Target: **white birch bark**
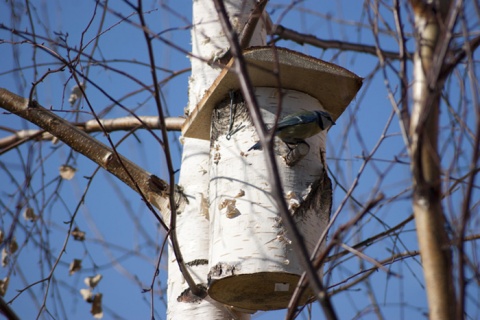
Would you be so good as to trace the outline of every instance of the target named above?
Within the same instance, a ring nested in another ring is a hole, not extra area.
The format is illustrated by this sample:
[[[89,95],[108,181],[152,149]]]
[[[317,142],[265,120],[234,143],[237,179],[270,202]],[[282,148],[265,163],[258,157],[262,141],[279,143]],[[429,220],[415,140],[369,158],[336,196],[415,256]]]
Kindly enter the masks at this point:
[[[189,201],[185,209],[177,218],[177,233],[184,259],[197,284],[207,285],[209,240],[208,201],[208,169],[210,141],[191,138],[183,138],[184,151],[179,181]],[[189,111],[194,108],[217,77],[221,70],[209,63],[215,60],[228,50],[228,42],[223,33],[213,2],[204,0],[193,1],[192,55],[191,61],[192,67],[192,74],[189,81]],[[194,303],[178,301],[187,286],[177,266],[173,250],[169,246],[168,303],[167,319],[231,319],[233,315],[231,310],[209,298]],[[240,30],[246,22],[250,12],[255,5],[254,1],[241,1],[234,0],[225,2],[234,25]],[[251,41],[252,45],[262,45],[266,42],[264,29],[260,26]],[[250,315],[240,314],[234,316],[239,319],[248,319]],[[210,127],[210,122],[204,124]]]
[[[234,123],[233,128],[244,127],[229,137],[223,132],[218,133],[212,132],[213,144],[211,149],[210,178],[210,212],[212,240],[210,258],[210,270],[211,282],[209,292],[212,297],[240,308],[255,310],[265,310],[285,308],[303,270],[292,248],[291,241],[277,209],[276,201],[272,197],[264,152],[260,150],[248,150],[258,139],[255,129],[246,116],[239,116]],[[305,157],[292,167],[287,165],[284,158],[291,151],[284,143],[278,142],[275,147],[275,151],[286,198],[290,211],[297,220],[297,225],[304,238],[307,249],[311,253],[322,232],[328,223],[331,202],[319,198],[306,209],[297,210],[312,190],[312,184],[324,178],[324,159],[326,135],[325,131],[306,140],[310,148]],[[307,94],[291,90],[283,90],[281,117],[304,110],[324,110],[319,101]],[[275,120],[279,98],[277,89],[259,87],[254,90],[266,124],[272,127]],[[238,104],[236,114],[247,111],[238,109]],[[230,109],[227,101],[226,112]]]

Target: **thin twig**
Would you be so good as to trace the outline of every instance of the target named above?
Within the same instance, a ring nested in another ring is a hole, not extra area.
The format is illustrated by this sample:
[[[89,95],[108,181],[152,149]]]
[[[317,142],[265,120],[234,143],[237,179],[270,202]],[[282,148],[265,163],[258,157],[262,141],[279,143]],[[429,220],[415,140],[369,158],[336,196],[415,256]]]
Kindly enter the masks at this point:
[[[477,106],[475,115],[476,131],[475,136],[470,164],[470,169],[471,175],[469,175],[465,192],[465,196],[462,204],[461,217],[457,234],[457,246],[458,283],[457,288],[458,296],[456,318],[463,316],[465,309],[465,302],[467,281],[465,278],[465,238],[468,225],[472,216],[471,207],[470,208],[473,195],[473,190],[478,171],[478,162],[480,155],[480,110]],[[475,73],[474,66],[473,48],[471,47],[469,42],[465,42],[464,50],[468,63],[468,75],[470,80],[472,105],[479,106],[480,99],[477,85],[478,81]],[[465,17],[465,12],[462,12],[463,19],[461,25],[465,38],[469,37]]]

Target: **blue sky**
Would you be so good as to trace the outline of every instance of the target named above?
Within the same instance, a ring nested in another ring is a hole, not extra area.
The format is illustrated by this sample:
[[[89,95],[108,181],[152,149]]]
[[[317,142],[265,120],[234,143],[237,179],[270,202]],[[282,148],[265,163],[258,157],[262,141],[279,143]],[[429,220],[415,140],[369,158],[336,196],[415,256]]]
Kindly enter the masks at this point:
[[[85,199],[75,218],[77,226],[88,233],[86,243],[70,241],[54,275],[58,285],[52,286],[46,307],[60,318],[84,319],[89,317],[89,306],[81,300],[78,290],[84,287],[83,278],[99,272],[105,275],[96,291],[103,292],[105,318],[146,318],[150,316],[149,295],[140,291],[152,281],[154,266],[163,237],[163,232],[138,195],[102,170],[97,173],[88,187],[88,178],[96,171],[96,165],[82,156],[71,156],[69,148],[45,142],[23,146],[19,149],[0,155],[0,180],[9,182],[0,184],[1,213],[0,226],[10,226],[19,197],[14,195],[25,179],[24,170],[27,166],[34,172],[31,192],[36,192],[29,205],[44,212],[42,225],[22,221],[16,232],[17,241],[23,244],[18,255],[19,263],[5,297],[7,301],[28,284],[44,278],[50,270],[44,251],[38,250],[38,244],[24,241],[29,233],[37,234],[45,246],[50,246],[54,256],[58,255],[66,236],[66,224],[85,193]],[[408,159],[396,117],[391,118],[393,110],[385,86],[387,77],[397,99],[399,87],[395,72],[397,61],[383,73],[378,67],[378,59],[371,55],[320,49],[281,40],[278,45],[336,63],[366,78],[363,88],[328,135],[327,154],[335,189],[333,211],[343,202],[347,190],[358,177],[358,184],[352,196],[361,204],[382,191],[389,200],[373,210],[345,237],[344,242],[352,245],[385,230],[408,217],[412,213],[410,201],[410,177]],[[142,88],[132,77],[151,85],[145,41],[137,26],[121,21],[113,11],[107,13],[95,57],[121,72],[95,65],[89,67],[89,78],[95,82],[86,86],[96,113],[101,113],[112,105],[111,99],[94,87],[95,83],[129,110],[141,115],[156,115],[155,101],[144,91],[122,99],[127,94]],[[361,1],[296,1],[289,10],[290,1],[272,1],[267,8],[274,23],[328,40],[337,40],[374,45],[375,41]],[[387,266],[397,277],[378,270],[370,279],[385,319],[421,319],[427,311],[422,272],[418,256]],[[157,71],[160,80],[169,77],[171,73],[188,68],[189,61],[185,53],[190,50],[191,1],[162,1],[166,7],[161,8],[159,2],[145,5],[147,22],[151,28],[184,50],[178,50],[158,41],[154,41],[157,66],[166,69]],[[20,44],[6,29],[0,29],[0,58],[0,86],[27,97],[36,72],[32,67],[33,56],[39,65],[38,76],[59,67],[56,60],[38,48],[36,54],[29,43]],[[64,37],[69,46],[79,48],[81,37],[93,14],[94,1],[69,1],[34,2],[33,22],[37,34],[52,38]],[[93,118],[84,100],[78,113],[69,112],[68,95],[74,84],[68,71],[59,71],[51,74],[37,86],[36,98],[45,107],[51,107],[68,120],[84,121]],[[165,159],[160,146],[148,133],[138,132],[121,143],[118,150],[131,160],[160,177],[166,177]],[[367,287],[360,285],[332,298],[341,319],[361,318],[366,319],[375,318],[375,314],[368,307]],[[413,223],[409,223],[398,234],[377,242],[364,251],[373,258],[382,260],[396,253],[417,249]],[[163,107],[173,116],[180,116],[187,105],[188,71],[162,85]],[[45,285],[39,284],[19,295],[11,307],[24,319],[35,318],[39,309],[31,306],[42,302]],[[326,280],[329,285],[338,284],[370,263],[351,258],[337,267]],[[0,125],[17,129],[36,128],[17,117],[0,113]],[[361,209],[351,198],[340,213],[336,226],[347,221]],[[79,170],[72,181],[58,180],[58,167],[67,162]],[[181,147],[178,142],[179,133],[170,133],[173,162],[180,169]],[[379,36],[382,49],[399,50],[392,35],[382,32]],[[101,9],[82,39],[84,44],[93,40],[99,25]],[[12,15],[6,3],[0,3],[0,20],[7,26],[12,26]],[[68,264],[74,258],[82,258],[83,271],[68,277]],[[21,18],[16,26],[20,30],[31,30],[30,22],[19,4],[18,8]],[[165,302],[157,292],[155,304],[158,319],[165,319]],[[166,290],[166,262],[164,258],[156,290]],[[284,311],[256,313],[254,319],[277,319],[283,316]],[[110,4],[115,11],[127,17],[133,10],[119,1]],[[116,104],[105,117],[127,116],[128,112]],[[452,123],[451,113],[444,107],[441,122],[444,128]],[[381,7],[381,16],[389,25],[393,25],[391,13]],[[112,140],[116,142],[125,137],[125,132],[111,133]],[[451,163],[448,154],[452,151],[450,143],[444,150],[446,164]],[[378,144],[378,149],[369,163],[363,160]],[[59,47],[57,52],[64,57],[76,55]],[[9,272],[7,268],[0,268],[0,279]],[[410,20],[404,19],[407,32],[411,32]],[[52,44],[46,39],[37,41],[50,48]],[[80,66],[86,72],[87,65],[83,57]],[[54,200],[48,198],[55,190],[59,193]],[[318,305],[313,304],[314,314],[319,316]],[[409,50],[414,50],[414,40],[408,42]],[[452,85],[452,95],[459,94],[456,86]],[[101,134],[93,134],[101,141],[107,141]],[[451,198],[454,203],[460,199],[455,193]],[[441,141],[450,142],[447,132]],[[54,302],[59,296],[64,306]],[[22,71],[12,71],[19,65],[23,67]],[[91,44],[84,51],[90,55]],[[478,289],[472,291],[472,295],[479,295]],[[9,135],[2,131],[0,138]],[[459,172],[451,172],[455,176],[461,176]]]

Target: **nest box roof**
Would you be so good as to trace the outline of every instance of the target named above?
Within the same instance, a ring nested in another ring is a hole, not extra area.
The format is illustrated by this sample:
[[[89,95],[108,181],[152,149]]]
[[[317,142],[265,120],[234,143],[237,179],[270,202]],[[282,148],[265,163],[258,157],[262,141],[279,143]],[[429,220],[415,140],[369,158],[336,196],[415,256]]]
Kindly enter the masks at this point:
[[[343,113],[362,85],[363,79],[346,69],[334,64],[283,48],[261,47],[252,47],[243,53],[253,87],[277,87],[279,76],[282,88],[299,91],[310,95],[317,99],[335,120]],[[182,128],[182,134],[187,137],[210,140],[210,126],[212,110],[218,103],[227,97],[230,90],[240,89],[238,78],[232,67],[234,62],[233,58],[222,71],[196,107],[186,120]],[[273,73],[278,64],[279,68],[278,74]]]

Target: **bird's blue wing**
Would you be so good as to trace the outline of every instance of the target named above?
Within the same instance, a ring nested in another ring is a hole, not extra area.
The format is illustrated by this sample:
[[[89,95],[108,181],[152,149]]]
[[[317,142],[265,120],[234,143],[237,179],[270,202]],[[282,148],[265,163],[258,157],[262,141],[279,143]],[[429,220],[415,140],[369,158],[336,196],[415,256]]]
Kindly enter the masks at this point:
[[[283,130],[282,129],[290,126],[304,124],[311,123],[316,121],[316,115],[312,112],[306,112],[305,111],[301,112],[295,113],[288,115],[279,122],[277,126],[277,131]]]

